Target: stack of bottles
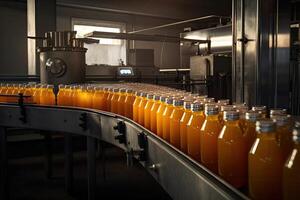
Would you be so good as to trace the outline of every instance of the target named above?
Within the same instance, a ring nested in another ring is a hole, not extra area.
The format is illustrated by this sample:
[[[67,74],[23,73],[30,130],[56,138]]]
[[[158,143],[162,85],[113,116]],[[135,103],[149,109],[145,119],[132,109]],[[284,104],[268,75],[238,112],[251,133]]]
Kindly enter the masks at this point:
[[[192,94],[188,92],[161,86],[138,83],[125,83],[121,84],[71,85],[59,85],[59,90],[55,98],[52,85],[34,84],[21,85],[11,84],[1,84],[0,94],[8,95],[22,93],[29,96],[25,102],[47,105],[53,105],[91,108],[114,113],[124,116],[136,122],[184,153],[203,166],[238,189],[248,188],[249,196],[254,199],[300,199],[300,194],[297,190],[300,186],[300,123],[293,121],[291,116],[287,114],[286,109],[272,109],[268,112],[266,106],[255,106],[250,109],[244,104],[230,104],[229,100],[220,100],[216,102],[214,98]],[[0,102],[16,102],[17,99],[4,96],[0,96]]]

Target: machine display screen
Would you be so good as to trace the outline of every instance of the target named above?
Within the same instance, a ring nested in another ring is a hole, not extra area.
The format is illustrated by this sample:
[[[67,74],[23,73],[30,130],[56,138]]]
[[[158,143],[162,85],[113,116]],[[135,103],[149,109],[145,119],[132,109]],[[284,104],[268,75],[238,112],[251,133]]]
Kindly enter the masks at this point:
[[[119,68],[118,69],[118,74],[121,76],[133,76],[134,74],[132,67],[121,67]]]

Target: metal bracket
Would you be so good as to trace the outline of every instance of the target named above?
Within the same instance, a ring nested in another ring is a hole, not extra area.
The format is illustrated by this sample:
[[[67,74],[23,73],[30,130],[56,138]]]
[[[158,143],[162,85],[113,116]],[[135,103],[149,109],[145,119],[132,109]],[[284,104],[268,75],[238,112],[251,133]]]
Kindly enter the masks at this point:
[[[139,160],[142,161],[146,161],[147,159],[146,148],[147,150],[147,137],[145,133],[143,132],[142,132],[138,134],[138,143],[141,149],[139,152]]]
[[[28,122],[27,121],[26,114],[26,112],[24,104],[24,98],[23,93],[19,93],[18,104],[20,108],[20,111],[21,117],[18,119],[24,123]]]
[[[84,131],[87,130],[87,113],[82,113],[80,116],[79,121],[80,119],[81,123],[79,123],[79,125]]]
[[[126,123],[125,125],[124,121],[119,121],[116,126],[113,127],[113,129],[118,131],[119,135],[118,133],[115,137],[116,140],[118,140],[120,144],[125,144],[126,142]]]
[[[246,44],[251,41],[254,41],[254,39],[248,39],[248,38],[244,36],[245,37],[239,38],[236,40],[240,42],[242,42],[240,43]]]

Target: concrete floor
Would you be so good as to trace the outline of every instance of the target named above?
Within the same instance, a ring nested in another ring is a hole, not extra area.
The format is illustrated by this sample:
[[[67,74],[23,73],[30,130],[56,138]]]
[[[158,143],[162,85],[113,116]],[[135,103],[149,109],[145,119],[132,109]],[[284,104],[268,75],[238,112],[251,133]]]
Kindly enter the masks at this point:
[[[21,200],[67,200],[71,199],[86,200],[87,196],[86,163],[86,159],[85,155],[83,138],[80,137],[74,140],[74,148],[76,151],[74,154],[74,189],[71,196],[64,191],[64,168],[63,143],[63,139],[56,139],[53,143],[54,154],[53,169],[53,176],[50,180],[45,177],[43,152],[44,145],[43,141],[10,142],[8,145],[9,157],[9,174],[10,178],[9,183],[10,199]],[[167,200],[171,199],[160,186],[137,162],[131,167],[126,167],[126,158],[124,152],[110,145],[106,145],[106,179],[104,181],[101,158],[97,162],[97,199],[136,199]]]

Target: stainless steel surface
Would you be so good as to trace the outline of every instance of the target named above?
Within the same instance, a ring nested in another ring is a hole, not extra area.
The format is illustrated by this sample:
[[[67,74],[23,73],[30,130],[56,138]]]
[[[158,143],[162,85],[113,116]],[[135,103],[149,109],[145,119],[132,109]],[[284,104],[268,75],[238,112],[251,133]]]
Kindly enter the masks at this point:
[[[149,131],[127,118],[110,113],[87,109],[43,106],[25,105],[26,115],[26,122],[19,120],[22,116],[19,105],[0,104],[0,126],[5,127],[17,127],[70,133],[82,135],[88,137],[88,152],[89,196],[91,200],[95,192],[95,177],[93,177],[95,168],[94,161],[95,152],[94,145],[95,139],[101,139],[123,149],[127,152],[139,153],[145,150],[147,161],[139,161],[174,200],[197,199],[249,199],[244,195],[238,191],[202,166],[191,159]],[[120,144],[115,138],[117,131],[112,128],[120,121],[125,122],[126,128],[126,140],[125,144]],[[138,136],[141,133],[145,134],[146,141],[142,149]],[[140,155],[134,154],[137,159],[141,158]],[[86,122],[82,117],[84,114]],[[86,123],[86,127],[82,125]]]
[[[144,32],[148,31],[153,30],[169,27],[174,26],[181,24],[186,24],[186,23],[199,21],[213,18],[217,18],[221,20],[222,19],[230,19],[230,17],[214,15],[210,15],[208,16],[207,16],[191,19],[181,21],[168,24],[157,26],[149,28],[142,29],[134,31],[129,32],[129,34]]]
[[[138,66],[139,67],[154,67],[154,49],[129,49],[128,61],[128,65]]]
[[[221,78],[231,78],[231,61],[231,57],[225,56],[217,56],[212,54],[205,56],[192,56],[190,59],[190,79],[195,81],[208,80],[209,77],[214,77],[217,79],[212,81],[210,89],[207,85],[198,85],[194,86],[194,92],[199,93],[201,96],[206,94],[212,97],[219,99],[226,98],[224,97],[230,98],[230,96],[218,96],[219,90],[223,90],[230,94],[231,84],[225,86],[225,83],[220,83],[217,81]]]
[[[93,31],[95,32],[88,33],[84,35],[85,37],[100,38],[120,39],[132,40],[139,41],[147,41],[162,42],[166,42],[179,43],[182,41],[197,42],[201,43],[205,43],[209,42],[207,40],[195,39],[186,39],[178,37],[161,35],[153,35],[139,34],[119,33],[115,33],[105,32]]]
[[[46,32],[56,30],[56,0],[46,0],[48,1],[40,0],[27,0],[27,35],[35,37],[42,35]],[[39,74],[39,61],[36,55],[36,49],[38,46],[42,46],[42,42],[38,41],[34,39],[28,39],[27,41],[28,71],[28,75],[34,75]]]
[[[41,83],[56,84],[54,85],[63,84],[81,83],[85,81],[85,51],[52,51],[48,51],[40,52],[40,73]]]
[[[285,0],[233,0],[233,34],[234,38],[233,59],[233,88],[234,94],[233,99],[237,102],[246,102],[250,105],[259,104],[267,105],[269,107],[278,107],[287,108],[289,105],[289,72],[288,68],[289,64],[289,47],[290,43],[289,34],[290,15],[289,2]]]
[[[189,39],[193,39],[210,40],[211,44],[210,45],[210,53],[217,54],[228,54],[230,55],[232,51],[232,26],[230,25],[224,25],[226,26],[221,26],[207,29],[203,29],[194,31],[181,33],[181,38]],[[182,42],[180,47],[181,61],[181,66],[182,68],[191,66],[190,65],[189,60],[191,55],[192,56],[204,54],[205,54],[208,49],[208,48],[207,44],[194,45],[193,43],[187,42]]]

